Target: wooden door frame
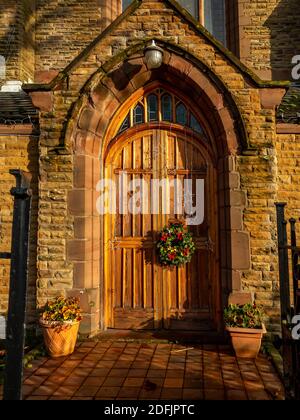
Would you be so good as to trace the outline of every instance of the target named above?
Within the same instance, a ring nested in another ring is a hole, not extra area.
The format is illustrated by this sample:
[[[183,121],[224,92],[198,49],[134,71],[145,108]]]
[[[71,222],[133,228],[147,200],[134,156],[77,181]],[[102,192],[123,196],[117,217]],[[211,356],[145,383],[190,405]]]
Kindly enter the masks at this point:
[[[103,156],[103,164],[104,178],[113,179],[113,161],[118,151],[126,145],[147,134],[153,133],[153,130],[166,131],[170,131],[180,138],[188,141],[195,146],[210,164],[208,166],[213,173],[208,178],[213,185],[213,194],[208,197],[213,201],[210,205],[209,218],[210,220],[215,214],[216,218],[213,241],[215,245],[214,267],[211,275],[211,279],[216,276],[210,295],[211,299],[211,315],[216,325],[216,330],[220,330],[221,321],[219,318],[221,301],[220,290],[219,244],[218,205],[218,187],[216,178],[217,174],[216,161],[213,152],[207,144],[207,139],[203,136],[186,127],[171,123],[160,123],[143,124],[130,128],[113,139],[109,144]],[[108,283],[106,273],[110,273],[110,253],[108,249],[111,229],[113,229],[114,219],[111,215],[103,215],[104,236],[103,247],[103,298],[104,302],[103,321],[104,330],[112,324],[113,310],[111,285],[113,284],[113,279]],[[163,314],[164,319],[166,309],[163,301]],[[157,320],[154,319],[154,326],[158,326]],[[163,294],[162,298],[165,299]]]

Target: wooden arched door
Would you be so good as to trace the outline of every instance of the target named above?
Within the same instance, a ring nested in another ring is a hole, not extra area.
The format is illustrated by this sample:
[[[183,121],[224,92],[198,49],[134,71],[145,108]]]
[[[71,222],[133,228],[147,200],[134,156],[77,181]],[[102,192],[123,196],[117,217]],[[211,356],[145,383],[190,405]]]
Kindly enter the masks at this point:
[[[120,329],[167,329],[196,331],[216,329],[219,293],[218,289],[217,236],[216,172],[208,151],[208,147],[188,130],[177,130],[157,125],[150,129],[147,125],[141,125],[138,130],[128,130],[112,142],[105,160],[106,177],[114,180],[117,186],[117,198],[125,183],[138,179],[143,179],[144,197],[148,197],[148,212],[140,211],[147,214],[132,214],[121,209],[117,199],[116,213],[105,216],[105,265],[104,270],[106,327]],[[170,184],[175,179],[182,181],[187,178],[192,179],[194,185],[196,179],[203,179],[205,188],[204,199],[205,208],[204,221],[198,226],[190,226],[197,248],[191,262],[184,267],[172,270],[161,267],[157,260],[156,244],[157,234],[170,219],[178,217],[182,220],[183,215],[177,215],[174,206],[174,188],[160,189],[158,211],[151,211],[151,181],[157,179],[167,179]],[[162,205],[169,200],[170,208],[169,214],[162,214]],[[129,200],[135,198],[131,196],[129,191],[127,196]],[[144,200],[141,209],[147,205]],[[120,182],[120,173],[124,176]]]

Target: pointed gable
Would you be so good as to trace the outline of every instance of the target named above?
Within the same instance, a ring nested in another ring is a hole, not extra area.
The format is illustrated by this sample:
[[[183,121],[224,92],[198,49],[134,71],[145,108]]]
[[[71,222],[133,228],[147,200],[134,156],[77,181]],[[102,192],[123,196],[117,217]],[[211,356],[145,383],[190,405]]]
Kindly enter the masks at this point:
[[[61,81],[68,77],[76,76],[76,84],[82,88],[88,79],[96,72],[106,72],[113,62],[119,62],[123,53],[123,59],[135,52],[141,52],[143,48],[152,38],[165,43],[171,50],[174,45],[200,61],[218,77],[230,89],[243,89],[245,80],[258,87],[284,86],[285,82],[263,82],[250,70],[245,66],[219,42],[198,22],[183,8],[175,0],[135,0],[122,14],[66,67],[49,85],[27,85],[26,90],[51,90]]]

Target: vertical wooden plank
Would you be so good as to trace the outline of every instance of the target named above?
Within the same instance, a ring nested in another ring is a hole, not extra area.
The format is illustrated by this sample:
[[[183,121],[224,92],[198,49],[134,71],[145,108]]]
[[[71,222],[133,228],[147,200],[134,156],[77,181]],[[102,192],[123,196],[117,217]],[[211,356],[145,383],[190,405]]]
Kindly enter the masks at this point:
[[[154,308],[153,291],[154,274],[153,271],[153,250],[152,248],[148,248],[143,250],[143,284],[144,288],[143,297],[143,304],[144,308]]]
[[[168,170],[173,168],[174,164],[174,146],[172,142],[175,138],[166,131],[160,130],[160,142],[162,150],[160,162],[160,178],[165,180],[166,184],[166,191],[161,190],[161,203],[165,203],[165,207],[161,206],[160,229],[164,226],[167,225],[172,213],[171,204],[171,196],[172,192],[170,186],[171,177],[168,174]],[[175,279],[174,271],[163,269],[161,267],[162,275],[162,285],[161,289],[162,293],[162,302],[163,308],[162,312],[164,321],[164,327],[169,329],[171,325],[170,314],[170,308],[172,305],[173,284]]]
[[[133,249],[132,254],[133,264],[132,268],[133,278],[133,308],[142,308],[142,283],[141,285],[142,277],[141,265],[140,261],[141,257],[139,249]],[[139,184],[141,179],[142,159],[142,141],[141,137],[136,139],[132,143],[132,167],[134,170],[139,172],[132,176],[132,180],[136,181],[135,187],[135,191],[132,192],[138,197],[141,193]],[[141,217],[141,208],[137,208],[132,215],[132,226],[133,230],[132,235],[134,237],[140,237],[142,234]],[[141,206],[141,200],[137,200],[133,199],[133,205],[137,206]]]
[[[122,248],[122,308],[125,308],[127,299],[126,278],[127,272],[127,266],[126,249],[124,248]]]
[[[160,328],[162,323],[163,316],[163,307],[164,309],[163,300],[163,272],[162,268],[158,264],[154,264],[153,269],[153,286],[154,306],[155,310],[154,315],[154,328]],[[160,142],[161,138],[160,133],[158,130],[153,131],[152,154],[153,176],[154,179],[159,179],[161,170],[161,160],[158,152],[160,149]],[[162,226],[161,215],[152,214],[152,224],[154,233],[156,233],[160,230]],[[157,261],[156,254],[156,250],[154,247],[152,255],[153,261]],[[161,208],[161,202],[160,204],[160,210]]]
[[[113,265],[115,273],[114,278],[113,292],[114,300],[114,308],[121,308],[122,306],[122,249],[118,248],[114,250],[114,261]]]
[[[177,136],[176,143],[176,168],[179,169],[183,169],[184,165],[184,160],[183,162],[184,157],[183,156],[182,142]]]
[[[175,177],[176,160],[176,155],[175,151],[176,143],[176,139],[172,136],[168,135],[167,142],[168,140],[168,149],[167,153],[168,157],[167,164],[167,170],[173,172],[169,173],[168,178],[170,186],[169,196],[170,204],[170,212],[169,217],[174,218],[175,216],[175,207],[174,209],[175,201],[175,187],[174,183]]]
[[[204,160],[202,155],[197,147],[194,146],[193,154],[194,156],[194,169],[199,170],[205,165],[205,160]],[[196,232],[197,236],[201,236],[201,232],[203,231],[203,223],[202,225],[198,225],[196,228]],[[202,179],[203,177],[203,175],[199,175],[195,176],[196,181],[198,179]],[[206,206],[206,195],[204,205]]]
[[[208,308],[209,304],[209,283],[211,280],[209,277],[209,273],[207,268],[209,263],[209,257],[207,251],[200,251],[199,254],[199,264],[202,269],[200,272],[199,280],[200,280],[199,286],[200,288],[199,292],[200,302],[202,308]]]
[[[218,232],[219,232],[218,209],[218,198],[216,184],[217,186],[217,172],[215,168],[210,164],[211,172],[211,177],[212,181],[211,185],[212,191],[211,205],[212,219],[214,221],[212,230],[211,234],[211,238],[214,244],[214,248],[210,253],[210,262],[211,270],[210,275],[211,287],[214,294],[211,298],[212,310],[214,311],[213,315],[217,328],[220,330],[222,326],[222,321],[221,294],[220,276],[219,261],[219,237]]]
[[[199,265],[199,257],[198,259],[199,252],[197,249],[195,253],[193,256],[191,263],[192,267],[192,271],[191,284],[189,291],[190,291],[190,305],[193,310],[198,309],[199,309],[199,284],[201,272],[201,268]]]
[[[115,235],[118,237],[122,236],[122,228],[123,218],[120,212],[121,211],[120,204],[119,196],[121,187],[120,184],[120,175],[118,174],[113,176],[116,184],[116,208],[115,225],[116,223],[115,230]],[[116,162],[115,167],[118,169],[122,169],[123,156],[123,152],[121,150],[116,160]]]
[[[127,214],[123,214],[123,236],[128,236],[128,237],[132,235],[132,216],[128,211],[128,197],[124,197],[126,198],[126,204]],[[132,146],[131,144],[124,146],[123,153],[123,170],[126,171],[126,169],[132,169]],[[132,178],[130,175],[127,175],[127,179],[129,183]]]
[[[129,249],[123,248],[123,307],[126,308],[132,308],[133,299],[132,298],[132,249]]]
[[[134,301],[133,303],[135,308],[142,308],[143,306],[143,280],[142,259],[142,250],[138,249],[133,250],[134,263],[133,267],[134,273]]]
[[[186,141],[187,152],[187,156],[186,169],[193,171],[191,170],[193,170],[195,166],[194,164],[195,158],[195,154],[194,156],[195,151],[194,147],[192,143],[188,141]]]
[[[204,302],[203,301],[203,277],[204,274],[203,273],[205,270],[203,266],[201,266],[202,262],[202,260],[201,256],[203,253],[202,251],[198,250],[197,253],[197,263],[199,272],[198,283],[198,295],[197,293],[198,307],[200,308],[205,306]]]
[[[192,263],[188,263],[186,266],[186,269],[187,275],[185,283],[183,287],[185,292],[185,296],[183,298],[183,308],[187,311],[191,309],[191,300],[192,288],[191,290],[192,283],[192,279],[194,267],[193,267]]]
[[[178,307],[178,295],[179,275],[180,270],[176,267],[170,271],[169,280],[169,305],[170,309],[177,309]]]
[[[153,270],[153,266],[154,262],[153,257],[153,250],[148,248],[143,250],[142,258],[143,270],[143,304],[144,308],[153,308],[154,304],[153,297],[153,282],[155,282]],[[154,240],[153,231],[153,222],[151,212],[151,181],[153,174],[143,174],[143,179],[147,187],[147,213],[144,212],[142,219],[142,236],[149,240]],[[143,135],[142,150],[143,150],[142,157],[142,165],[143,169],[148,171],[152,169],[153,171],[153,157],[152,153],[153,145],[153,135]],[[144,192],[144,193],[146,197],[146,192]]]
[[[145,207],[147,208],[147,213],[143,214],[142,221],[142,236],[152,236],[152,228],[151,205],[151,184],[152,174],[144,174],[143,179],[147,185],[148,194],[147,197],[147,207],[145,203]],[[148,171],[152,169],[152,136],[143,136],[143,169]],[[146,197],[146,192],[145,195]]]
[[[139,138],[135,140],[134,139],[132,146],[132,151],[133,159],[132,157],[133,169],[140,172],[138,173],[131,178],[136,181],[138,186],[140,179],[141,181],[142,157],[142,149],[141,151],[142,144],[142,140],[143,139]],[[140,236],[142,235],[141,222],[142,224],[141,207],[136,213],[132,215],[133,221],[133,236]],[[140,190],[140,188],[136,187],[136,192],[138,195],[138,190]],[[141,199],[140,201],[140,207],[141,205]]]
[[[178,283],[178,306],[181,310],[185,309],[187,301],[187,294],[186,283],[188,275],[188,266],[186,265],[182,267],[181,267],[179,271]]]
[[[114,327],[113,310],[113,306],[112,295],[111,291],[112,285],[111,269],[112,265],[113,253],[111,239],[112,241],[112,227],[113,221],[111,215],[104,215],[104,250],[105,254],[104,265],[104,289],[105,307],[104,311],[105,321],[105,326],[110,327]],[[113,177],[112,169],[111,165],[105,169],[105,174],[106,178]]]

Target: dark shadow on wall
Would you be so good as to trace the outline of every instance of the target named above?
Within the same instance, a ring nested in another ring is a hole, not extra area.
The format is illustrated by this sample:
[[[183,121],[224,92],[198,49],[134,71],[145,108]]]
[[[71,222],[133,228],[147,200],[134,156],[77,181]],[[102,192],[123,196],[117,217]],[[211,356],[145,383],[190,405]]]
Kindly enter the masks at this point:
[[[65,55],[69,62],[108,25],[108,18],[102,17],[99,11],[103,2],[99,0],[71,0],[66,3],[60,0],[37,0],[35,19],[24,5],[24,1],[19,1],[14,19],[0,38],[0,55],[4,56],[8,62],[8,78],[17,78],[17,59],[22,48],[29,49],[35,47],[36,53],[44,51],[51,55],[52,65],[46,69],[60,69],[65,66]],[[291,60],[293,56],[299,54],[300,28],[300,13],[299,0],[281,0],[263,25],[271,31],[271,56],[272,78],[278,80],[291,79]],[[117,2],[111,1],[106,10],[106,16],[114,16],[117,12],[113,9]],[[63,58],[59,56],[58,51],[67,51]],[[41,62],[37,66],[42,70],[45,63]],[[85,9],[83,4],[88,4],[89,8]],[[78,15],[82,16],[82,20],[78,21]],[[88,12],[94,8],[95,13]],[[230,50],[235,51],[232,45]]]
[[[33,49],[37,55],[43,52],[43,54],[52,55],[53,65],[48,66],[45,70],[61,70],[66,64],[66,57],[69,62],[87,46],[95,37],[101,33],[110,22],[110,16],[114,16],[117,13],[113,6],[118,2],[111,1],[103,13],[103,1],[99,0],[69,0],[67,4],[61,0],[36,0],[35,5],[35,12],[30,12],[24,1],[19,0],[16,8],[15,15],[9,25],[0,19],[0,23],[3,27],[8,26],[0,38],[0,55],[4,56],[6,60],[7,72],[7,80],[19,79],[19,65],[18,58],[22,50],[28,54],[29,49]],[[61,59],[58,53],[60,51],[66,52]],[[43,63],[37,63],[39,68],[43,70]],[[16,2],[11,1],[13,8]],[[9,13],[9,6],[7,6],[7,13]],[[3,5],[3,11],[6,11]]]
[[[13,135],[11,139],[13,146],[12,148],[7,147],[5,157],[7,162],[5,168],[1,172],[5,180],[2,186],[2,194],[3,202],[0,198],[0,235],[1,249],[5,252],[10,252],[12,240],[11,236],[13,217],[13,198],[10,193],[10,189],[16,186],[16,182],[14,176],[9,174],[9,169],[21,169],[32,174],[31,186],[32,194],[31,216],[30,221],[29,244],[28,269],[28,286],[26,300],[26,322],[27,326],[33,324],[37,318],[36,307],[37,292],[36,288],[37,276],[37,240],[38,218],[38,135],[33,135],[29,136]],[[8,258],[7,260],[1,260],[0,268],[2,269],[0,279],[1,287],[0,300],[1,306],[0,310],[5,314],[8,307],[8,298],[10,278],[10,268],[11,262]],[[24,148],[20,143],[25,141]],[[9,142],[11,136],[6,136]],[[14,158],[15,162],[9,161]],[[14,155],[18,147],[18,152]]]
[[[272,78],[274,80],[292,80],[292,76],[291,74],[293,66],[292,59],[295,55],[300,55],[300,7],[299,0],[280,0],[273,12],[266,21],[264,25],[270,30],[271,36],[271,56]]]
[[[9,0],[5,5],[1,6],[0,25],[1,36],[0,37],[0,54],[5,58],[6,64],[6,80],[19,80],[24,68],[29,66],[33,66],[33,62],[29,63],[29,51],[34,49],[34,31],[33,8],[33,1],[22,0],[16,1]],[[25,56],[24,63],[20,63],[19,58],[22,51]],[[4,81],[0,79],[0,83]]]
[[[28,271],[27,307],[26,309],[27,315],[27,326],[33,324],[37,318],[36,306],[37,302],[37,247],[38,225],[38,170],[39,164],[38,143],[39,139],[37,135],[32,135],[28,144],[27,150],[29,161],[27,169],[32,175],[31,185],[32,193],[31,215],[30,224]]]

